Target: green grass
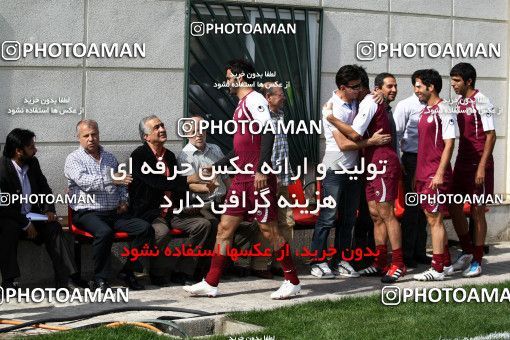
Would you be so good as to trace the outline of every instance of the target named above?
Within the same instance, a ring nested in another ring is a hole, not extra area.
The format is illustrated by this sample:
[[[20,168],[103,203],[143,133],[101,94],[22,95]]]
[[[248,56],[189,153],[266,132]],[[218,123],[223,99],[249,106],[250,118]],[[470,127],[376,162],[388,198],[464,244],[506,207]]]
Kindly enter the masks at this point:
[[[397,306],[383,306],[379,295],[365,297],[347,298],[336,301],[316,301],[268,311],[257,311],[234,313],[230,315],[233,319],[266,327],[262,332],[243,334],[244,338],[258,337],[262,339],[265,334],[279,339],[418,339],[461,338],[497,332],[510,331],[510,303],[469,303],[441,302],[436,304],[407,302]],[[98,328],[93,330],[64,332],[45,336],[39,339],[123,339],[154,339],[161,338],[153,333],[130,327],[123,327],[115,329]],[[499,284],[484,285],[476,287],[497,288],[501,289],[510,287],[510,281]],[[217,336],[209,339],[229,339],[224,336]]]

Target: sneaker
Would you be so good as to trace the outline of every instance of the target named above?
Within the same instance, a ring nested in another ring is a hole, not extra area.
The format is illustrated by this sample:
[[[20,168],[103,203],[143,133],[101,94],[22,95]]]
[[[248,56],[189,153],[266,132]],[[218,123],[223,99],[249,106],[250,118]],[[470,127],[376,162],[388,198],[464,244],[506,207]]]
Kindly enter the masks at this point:
[[[183,287],[184,290],[188,292],[192,295],[201,296],[215,297],[218,293],[218,288],[210,285],[203,279],[202,281],[193,285],[187,285]]]
[[[299,293],[301,289],[301,285],[299,284],[295,285],[290,282],[289,280],[285,280],[279,289],[271,294],[271,299],[286,299]]]
[[[420,281],[440,281],[444,280],[445,275],[444,272],[438,272],[431,267],[431,268],[422,273],[414,275],[414,279]]]
[[[401,268],[393,264],[392,264],[389,269],[386,273],[381,279],[381,282],[386,283],[395,283],[398,279],[406,274],[406,268],[405,266]]]
[[[449,265],[451,266],[444,266],[443,268],[443,272],[446,278],[447,275],[448,276],[452,276],[454,273],[455,272],[453,268],[453,265]]]
[[[382,276],[383,272],[377,267],[373,265],[370,266],[359,271],[357,272],[362,276]]]
[[[453,269],[453,271],[459,271],[464,270],[469,267],[470,264],[473,258],[473,255],[462,252],[455,261],[452,265]]]
[[[334,272],[335,275],[337,275],[354,278],[355,277],[360,277],[360,274],[355,270],[353,268],[349,263],[345,261],[341,261],[338,265],[336,270]]]
[[[331,270],[326,262],[322,262],[324,263],[313,264],[311,267],[311,275],[321,279],[331,279],[335,277]]]
[[[465,269],[462,275],[465,277],[473,277],[481,275],[482,271],[481,265],[476,261],[473,261],[467,269]]]

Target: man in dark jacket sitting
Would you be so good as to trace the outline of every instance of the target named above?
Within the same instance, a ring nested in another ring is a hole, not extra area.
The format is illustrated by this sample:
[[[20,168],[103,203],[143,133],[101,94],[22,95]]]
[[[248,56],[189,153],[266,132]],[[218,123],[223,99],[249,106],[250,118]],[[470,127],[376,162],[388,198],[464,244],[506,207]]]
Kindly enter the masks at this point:
[[[47,182],[46,178],[42,172],[38,160],[35,156],[37,149],[35,145],[35,135],[32,131],[16,128],[8,134],[3,152],[3,157],[0,158],[0,193],[1,197],[0,208],[0,269],[3,288],[16,288],[15,278],[20,276],[17,258],[18,241],[20,237],[26,238],[38,244],[44,243],[53,265],[56,287],[72,289],[76,287],[73,281],[80,284],[76,266],[73,261],[69,243],[65,242],[61,226],[57,220],[54,205],[47,202],[55,202],[53,198],[47,197],[52,195],[52,191]],[[44,214],[47,221],[31,221],[29,213]],[[70,276],[74,280],[69,280]]]

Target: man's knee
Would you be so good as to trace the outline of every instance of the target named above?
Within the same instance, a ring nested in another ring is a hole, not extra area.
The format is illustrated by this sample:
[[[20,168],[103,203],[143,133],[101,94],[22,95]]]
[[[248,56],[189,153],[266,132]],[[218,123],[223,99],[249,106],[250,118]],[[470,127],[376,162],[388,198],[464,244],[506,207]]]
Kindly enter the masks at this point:
[[[95,239],[102,241],[103,240],[113,240],[114,236],[114,232],[115,233],[113,229],[105,225],[100,227],[96,228],[92,233]]]

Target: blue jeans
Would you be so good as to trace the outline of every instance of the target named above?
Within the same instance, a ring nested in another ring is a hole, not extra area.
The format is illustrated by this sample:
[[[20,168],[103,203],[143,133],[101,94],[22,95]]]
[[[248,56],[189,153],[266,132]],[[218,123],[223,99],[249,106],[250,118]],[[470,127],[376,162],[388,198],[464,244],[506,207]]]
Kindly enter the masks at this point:
[[[359,201],[361,189],[361,181],[359,177],[357,180],[349,180],[349,174],[335,174],[333,170],[328,170],[322,184],[322,199],[331,195],[336,201],[336,208],[321,208],[319,217],[315,227],[311,245],[312,251],[318,250],[318,257],[322,257],[322,251],[328,248],[327,244],[329,233],[331,228],[336,227],[334,246],[337,251],[337,255],[340,255],[343,250],[351,247],[354,227],[356,218],[356,211],[359,205]],[[338,261],[339,257],[335,256],[334,261]],[[337,210],[339,219],[337,222]]]

